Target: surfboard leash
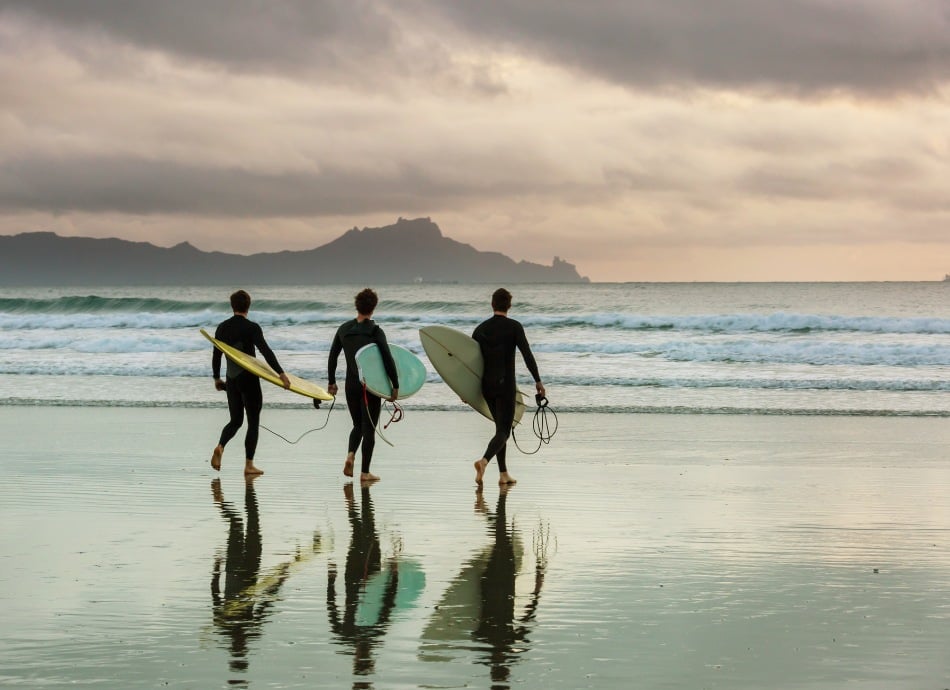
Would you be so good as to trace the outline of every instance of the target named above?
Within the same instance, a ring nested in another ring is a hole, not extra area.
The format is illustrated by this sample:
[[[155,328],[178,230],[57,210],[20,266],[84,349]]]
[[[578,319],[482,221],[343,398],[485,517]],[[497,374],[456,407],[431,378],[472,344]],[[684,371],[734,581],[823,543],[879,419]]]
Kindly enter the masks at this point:
[[[302,434],[295,440],[291,441],[282,435],[270,429],[262,424],[258,424],[261,428],[283,440],[289,444],[293,445],[299,442],[304,437],[313,432],[324,429],[328,424],[330,414],[335,406],[336,396],[334,396],[331,403],[330,407],[327,412],[326,419],[322,425],[308,430]],[[314,398],[314,407],[319,410],[319,403],[320,401]]]
[[[381,405],[381,411],[388,404],[392,404],[393,411],[389,420],[383,425],[382,430],[386,429],[391,424],[395,422],[401,421],[404,415],[403,408],[396,402],[383,399]],[[369,416],[369,403],[368,398],[369,392],[364,380],[363,385],[363,410]],[[385,442],[391,446],[395,445],[383,435],[377,419],[377,423],[373,425],[375,433]],[[370,420],[372,424],[372,417],[370,416]]]
[[[542,445],[546,445],[550,443],[558,428],[558,419],[555,411],[549,405],[547,398],[537,393],[535,397],[537,407],[534,413],[532,423],[532,429],[539,442],[537,448],[529,452],[521,448],[517,441],[514,428],[512,428],[512,438],[517,448],[524,454],[531,455],[537,453]],[[547,417],[550,412],[551,420]]]
[[[384,401],[383,404],[384,408],[387,404],[391,404],[393,408],[389,421],[384,424],[383,429],[387,429],[390,424],[401,421],[404,415],[404,410],[396,401]]]

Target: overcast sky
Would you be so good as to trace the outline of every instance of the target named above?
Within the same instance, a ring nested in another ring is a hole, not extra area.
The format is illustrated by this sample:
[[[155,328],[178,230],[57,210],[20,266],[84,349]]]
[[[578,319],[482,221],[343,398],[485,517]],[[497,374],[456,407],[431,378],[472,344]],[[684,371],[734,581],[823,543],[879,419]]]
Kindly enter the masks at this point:
[[[66,236],[117,237],[169,246],[185,240],[204,250],[246,253],[319,247],[352,227],[389,225],[398,218],[431,217],[447,237],[545,265],[557,254],[593,280],[937,280],[950,270],[950,0],[151,0],[0,0],[0,235],[49,229]]]

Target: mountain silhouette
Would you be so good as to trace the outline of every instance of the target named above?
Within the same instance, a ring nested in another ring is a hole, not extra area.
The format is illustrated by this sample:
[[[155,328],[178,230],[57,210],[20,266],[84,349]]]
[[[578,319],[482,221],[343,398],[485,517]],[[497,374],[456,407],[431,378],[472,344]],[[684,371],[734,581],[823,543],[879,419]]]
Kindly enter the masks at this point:
[[[336,239],[315,249],[243,255],[201,251],[185,241],[168,249],[145,242],[77,237],[62,237],[51,232],[36,232],[0,237],[0,286],[158,285],[230,285],[236,282],[261,285],[322,284],[372,281],[376,283],[447,282],[476,283],[568,283],[589,282],[588,278],[579,275],[575,266],[555,256],[550,266],[512,259],[499,252],[486,252],[444,236],[438,226],[428,218],[399,219],[395,224],[379,228],[353,228]]]

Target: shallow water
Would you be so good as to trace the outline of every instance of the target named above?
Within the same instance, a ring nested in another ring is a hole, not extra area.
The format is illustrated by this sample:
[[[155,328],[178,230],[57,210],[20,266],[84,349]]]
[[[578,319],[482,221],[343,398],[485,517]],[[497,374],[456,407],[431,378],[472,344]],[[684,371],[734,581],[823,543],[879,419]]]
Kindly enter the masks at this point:
[[[364,491],[339,475],[346,418],[335,412],[327,429],[291,445],[263,432],[258,457],[267,474],[247,486],[240,474],[240,445],[230,446],[219,476],[206,463],[226,414],[223,410],[6,407],[0,419],[5,495],[0,513],[0,685],[121,687],[628,688],[947,688],[950,675],[950,509],[946,505],[950,432],[945,419],[563,414],[555,441],[530,458],[510,450],[511,470],[521,481],[505,494],[490,482],[476,495],[470,464],[489,431],[475,414],[413,411],[387,434],[396,447],[378,444],[374,468],[384,480]],[[312,412],[265,410],[264,424],[293,438],[314,423]]]

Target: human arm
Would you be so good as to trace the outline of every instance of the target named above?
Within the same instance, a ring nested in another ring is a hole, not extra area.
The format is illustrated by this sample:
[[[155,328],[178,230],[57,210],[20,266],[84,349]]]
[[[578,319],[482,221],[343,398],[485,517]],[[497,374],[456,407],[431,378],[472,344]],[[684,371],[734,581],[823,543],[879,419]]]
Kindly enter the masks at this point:
[[[254,343],[266,361],[280,378],[284,388],[290,388],[290,381],[280,364],[276,356],[265,340],[262,329],[255,323],[254,336]]]
[[[215,389],[219,391],[226,390],[226,383],[220,378],[221,370],[222,352],[216,347],[212,346],[212,371]],[[216,330],[215,337],[217,340],[219,337],[219,333],[220,327]]]
[[[536,361],[531,350],[522,326],[518,324],[516,329],[515,338],[516,345],[520,352],[525,363],[535,382],[536,390],[539,395],[545,396],[545,388],[542,382]]]
[[[338,391],[338,387],[336,383],[336,372],[339,356],[342,350],[342,340],[338,330],[331,344],[328,359],[328,383],[327,390],[329,394],[335,396]]]
[[[379,349],[387,376],[389,377],[392,390],[391,396],[386,399],[393,403],[398,397],[399,383],[397,369],[393,358],[385,335],[382,329],[377,327],[374,332],[373,338]]]

